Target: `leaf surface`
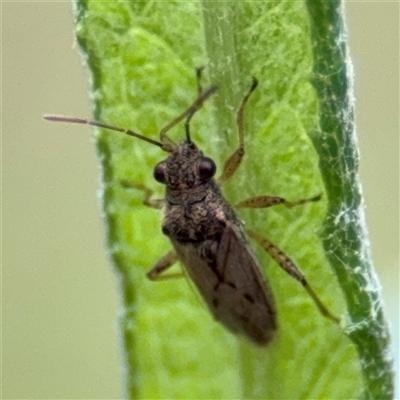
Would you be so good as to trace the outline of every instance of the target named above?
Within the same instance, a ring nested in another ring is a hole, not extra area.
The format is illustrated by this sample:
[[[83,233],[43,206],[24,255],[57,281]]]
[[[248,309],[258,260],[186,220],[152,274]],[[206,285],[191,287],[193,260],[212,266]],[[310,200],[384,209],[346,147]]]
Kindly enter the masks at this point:
[[[312,57],[309,21],[305,5],[301,2],[101,2],[80,0],[77,4],[77,37],[92,72],[94,115],[97,120],[132,129],[156,140],[158,132],[191,103],[197,94],[193,67],[205,65],[204,87],[211,83],[219,85],[219,92],[192,120],[192,138],[206,154],[215,160],[220,171],[225,160],[237,147],[236,109],[251,84],[251,75],[256,76],[260,84],[248,104],[245,116],[245,135],[246,155],[239,171],[224,187],[224,194],[233,203],[255,195],[277,195],[293,200],[326,192],[318,165],[319,159],[309,135],[318,127],[318,99],[311,83]],[[342,329],[320,315],[304,289],[257,248],[260,264],[266,270],[276,297],[280,329],[272,344],[263,350],[234,336],[212,319],[197,295],[184,279],[154,283],[146,279],[145,272],[170,249],[169,241],[160,233],[161,213],[141,205],[143,193],[121,187],[121,180],[144,184],[153,189],[158,197],[163,197],[163,187],[152,179],[152,168],[166,156],[159,148],[116,132],[96,131],[97,145],[102,167],[103,201],[110,254],[119,274],[122,298],[121,330],[126,366],[127,393],[130,398],[251,398],[298,399],[356,398],[361,392],[362,384],[360,366],[356,350]],[[319,236],[327,205],[326,193],[322,201],[289,209],[279,206],[266,210],[244,210],[239,213],[248,227],[264,235],[278,245],[295,261],[324,302],[337,314],[345,315],[345,302],[337,280],[327,260]],[[182,124],[170,131],[170,137],[177,142],[183,138],[184,129]]]

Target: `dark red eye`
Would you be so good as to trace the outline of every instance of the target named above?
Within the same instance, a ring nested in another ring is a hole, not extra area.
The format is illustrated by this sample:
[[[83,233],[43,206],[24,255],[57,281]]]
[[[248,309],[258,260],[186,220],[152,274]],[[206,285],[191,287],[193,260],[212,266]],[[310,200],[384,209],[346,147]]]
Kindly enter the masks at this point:
[[[165,184],[167,179],[166,169],[166,165],[164,161],[162,161],[156,165],[153,171],[153,175],[156,181]]]
[[[198,175],[201,180],[207,180],[211,179],[214,175],[216,171],[216,166],[213,160],[209,158],[205,157],[203,157],[198,163],[197,167],[197,171]]]

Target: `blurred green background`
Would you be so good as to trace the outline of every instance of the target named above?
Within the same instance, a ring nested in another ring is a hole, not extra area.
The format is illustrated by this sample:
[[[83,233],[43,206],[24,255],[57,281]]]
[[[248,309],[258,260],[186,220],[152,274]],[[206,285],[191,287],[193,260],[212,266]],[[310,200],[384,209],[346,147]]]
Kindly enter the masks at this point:
[[[83,117],[91,115],[88,93],[88,74],[77,51],[73,30],[73,16],[71,4],[63,1],[43,2],[2,2],[2,164],[3,168],[2,217],[2,391],[4,399],[80,399],[121,398],[123,393],[120,344],[117,321],[119,310],[118,281],[107,259],[104,247],[104,236],[97,195],[98,171],[95,149],[89,128],[53,124],[42,121],[41,114],[56,113]],[[357,124],[361,158],[360,172],[367,205],[367,218],[375,263],[383,289],[387,313],[392,324],[393,340],[398,362],[399,342],[399,54],[399,2],[346,2],[346,14],[355,73],[355,91],[357,99]]]

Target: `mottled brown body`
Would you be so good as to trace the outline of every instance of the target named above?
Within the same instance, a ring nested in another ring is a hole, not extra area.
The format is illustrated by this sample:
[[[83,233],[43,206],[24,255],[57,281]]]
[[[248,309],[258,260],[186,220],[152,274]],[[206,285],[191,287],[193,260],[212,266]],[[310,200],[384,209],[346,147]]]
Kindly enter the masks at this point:
[[[233,207],[223,198],[219,186],[232,177],[242,161],[244,154],[243,116],[245,105],[257,85],[257,80],[253,77],[253,84],[243,99],[237,115],[239,146],[225,163],[221,174],[217,181],[213,178],[216,171],[215,163],[200,151],[190,138],[189,125],[194,114],[217,89],[214,85],[203,92],[200,83],[201,69],[197,69],[198,96],[191,106],[160,131],[160,141],[153,140],[131,130],[120,128],[99,122],[78,118],[58,116],[45,116],[47,120],[91,125],[124,133],[157,146],[169,153],[168,157],[154,168],[154,178],[166,186],[165,199],[152,199],[152,190],[145,186],[124,181],[123,185],[142,190],[145,194],[144,204],[151,207],[166,209],[161,231],[171,240],[173,249],[158,261],[147,274],[150,279],[158,280],[181,276],[180,274],[164,274],[176,261],[180,260],[214,317],[232,331],[242,335],[257,345],[266,345],[272,338],[277,326],[275,305],[271,291],[248,242],[248,236],[254,240],[288,273],[303,285],[322,314],[335,322],[339,322],[338,318],[329,311],[320,300],[294,262],[272,242],[253,231],[245,230]],[[291,207],[319,200],[321,195],[292,202],[280,197],[263,195],[246,199],[236,204],[234,208],[264,208],[281,204]],[[176,145],[165,133],[184,119],[187,139]]]
[[[272,334],[276,327],[276,314],[272,295],[259,269],[255,258],[247,242],[246,235],[241,222],[228,202],[224,199],[216,182],[212,178],[205,180],[200,178],[197,168],[204,158],[203,154],[194,144],[183,141],[167,160],[158,165],[164,169],[164,183],[166,184],[165,215],[162,225],[162,230],[169,238],[179,258],[214,316],[232,331],[243,334],[258,344],[265,344],[272,338]]]

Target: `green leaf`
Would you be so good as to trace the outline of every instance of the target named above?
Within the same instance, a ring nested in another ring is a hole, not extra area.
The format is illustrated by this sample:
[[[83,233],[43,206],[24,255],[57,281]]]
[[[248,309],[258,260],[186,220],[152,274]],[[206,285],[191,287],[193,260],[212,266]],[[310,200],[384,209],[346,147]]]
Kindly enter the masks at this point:
[[[194,67],[206,64],[204,84],[217,83],[220,92],[192,120],[193,139],[217,164],[220,171],[225,160],[235,149],[238,143],[235,112],[254,75],[261,82],[246,108],[246,157],[239,171],[224,187],[225,196],[233,202],[255,195],[270,194],[293,200],[314,195],[326,191],[323,201],[289,209],[279,206],[266,210],[242,211],[240,215],[249,227],[275,242],[296,261],[313,288],[333,311],[344,316],[350,293],[344,296],[325,254],[326,234],[322,242],[318,237],[326,210],[332,203],[330,183],[317,167],[323,164],[308,135],[318,129],[319,100],[309,78],[313,67],[309,21],[305,4],[301,2],[146,2],[99,2],[92,0],[80,0],[77,4],[77,37],[92,74],[94,115],[97,120],[132,129],[154,139],[160,130],[187,107],[196,96]],[[119,133],[101,130],[96,132],[97,144],[102,169],[103,203],[107,230],[109,251],[119,276],[122,297],[121,328],[125,361],[127,395],[131,398],[267,398],[282,399],[353,398],[361,393],[363,368],[354,345],[346,334],[354,324],[344,324],[345,330],[321,316],[300,284],[292,279],[262,252],[258,251],[260,263],[267,271],[277,302],[280,329],[274,341],[264,350],[233,335],[212,319],[197,295],[185,280],[149,282],[144,273],[171,248],[160,229],[162,215],[141,205],[143,193],[121,187],[121,180],[147,184],[160,198],[163,188],[152,179],[152,168],[166,156],[157,147]],[[183,138],[183,124],[169,132],[176,142]]]

